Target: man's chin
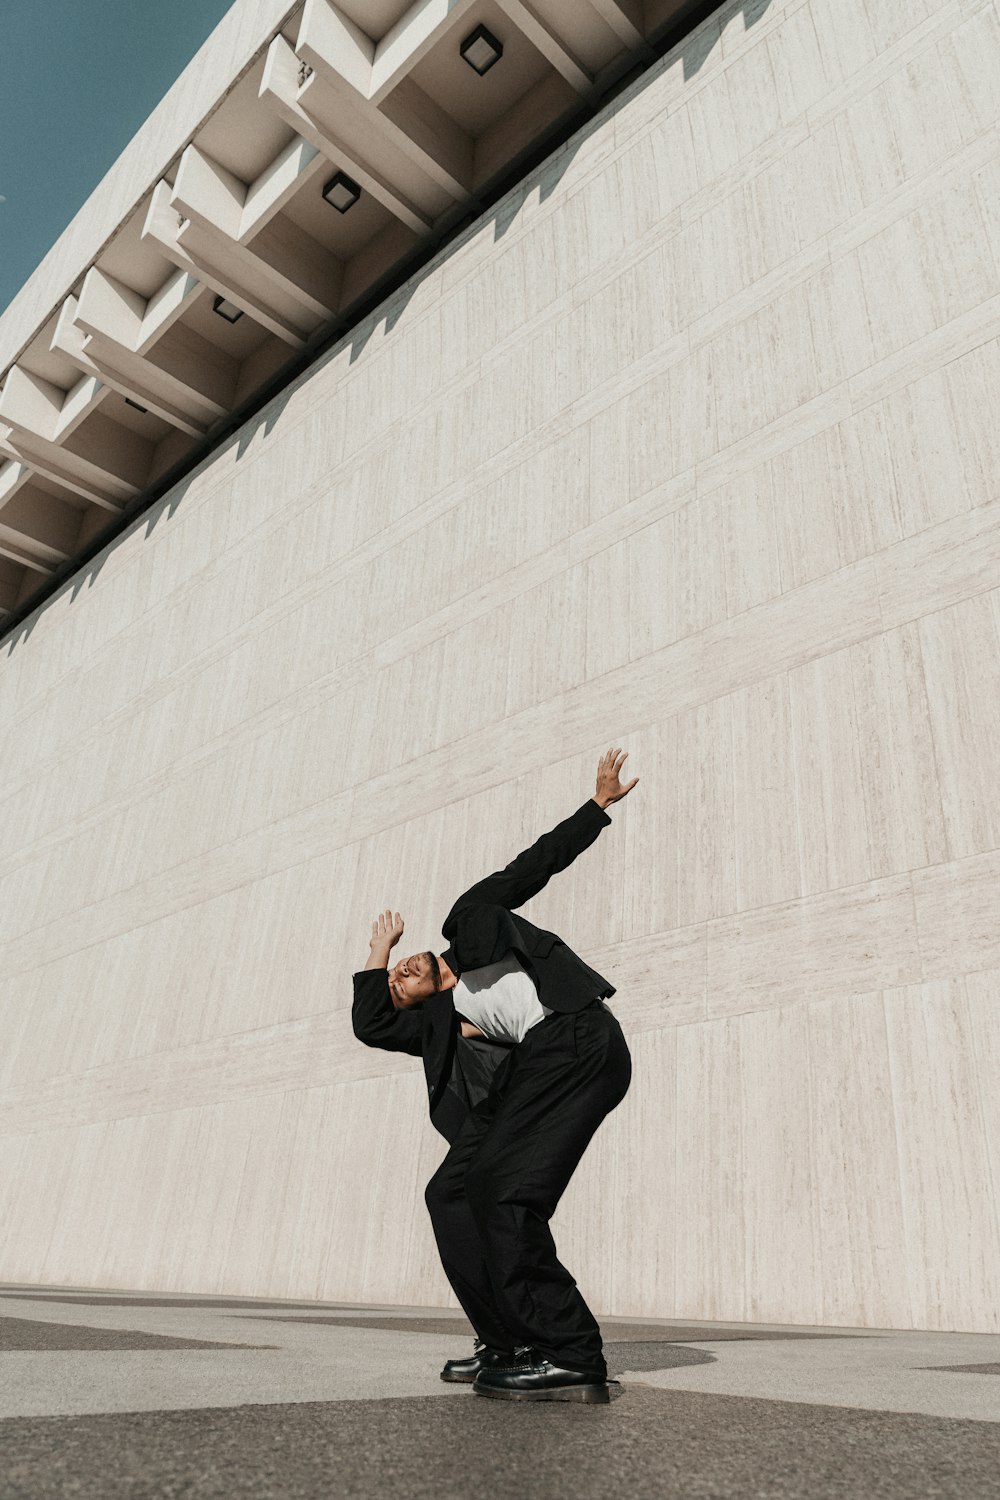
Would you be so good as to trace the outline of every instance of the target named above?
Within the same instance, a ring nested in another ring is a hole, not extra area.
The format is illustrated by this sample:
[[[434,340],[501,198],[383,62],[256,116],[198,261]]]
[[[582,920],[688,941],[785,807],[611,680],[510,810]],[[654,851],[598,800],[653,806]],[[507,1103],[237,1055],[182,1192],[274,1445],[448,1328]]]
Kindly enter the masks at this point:
[[[399,1011],[408,1011],[418,1006],[422,1001],[423,997],[418,997],[415,999],[411,999],[405,1004],[397,1000],[390,990],[391,999],[395,1009]]]

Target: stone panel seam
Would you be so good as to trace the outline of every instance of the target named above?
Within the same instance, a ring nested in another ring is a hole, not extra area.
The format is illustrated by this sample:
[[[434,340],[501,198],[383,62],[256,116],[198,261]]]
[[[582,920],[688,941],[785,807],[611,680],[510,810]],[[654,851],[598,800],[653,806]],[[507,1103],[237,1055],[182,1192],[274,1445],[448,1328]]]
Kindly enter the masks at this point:
[[[887,394],[892,389],[894,384],[898,384],[899,377],[898,372],[893,382],[892,373],[892,365],[894,364],[903,366],[902,374],[905,382],[910,383],[905,377],[911,373],[905,369],[905,355],[906,351],[901,351],[900,354],[889,356],[887,360],[881,363],[889,369],[889,378],[891,383],[887,383],[880,394],[876,388],[875,394],[869,394],[868,399],[862,404],[866,405],[877,399],[881,399],[881,395]],[[926,341],[934,338],[933,333],[925,336],[922,340],[915,341],[916,346],[922,346],[926,349],[928,346]],[[959,352],[953,357],[960,357],[961,352],[969,352],[966,347],[967,337],[961,339],[960,343]],[[288,607],[287,596],[279,602],[283,606],[282,613],[287,613],[290,608],[294,608],[294,605]],[[239,551],[241,556],[248,548],[250,539],[246,539],[240,546]],[[988,332],[980,338],[980,343],[987,342],[993,336]],[[969,314],[963,315],[964,320],[972,321],[974,317],[974,312]],[[342,568],[346,566],[345,562],[340,561],[332,566]],[[961,323],[963,319],[953,320],[953,324],[943,325],[948,328],[952,328],[955,322]],[[854,376],[856,377],[849,377],[849,380],[859,381],[865,377]],[[226,560],[231,560],[233,554],[229,551],[225,556]],[[271,534],[280,529],[280,525],[272,528]],[[185,591],[186,592],[195,586],[193,581]],[[176,604],[176,599],[171,595],[170,603]],[[984,305],[993,308],[993,302]],[[870,367],[874,370],[878,370],[880,366]],[[870,377],[869,372],[864,372],[864,376]],[[311,498],[306,504],[314,503]],[[907,348],[912,351],[914,344]],[[223,561],[220,557],[219,561],[220,567]],[[862,409],[860,405],[854,409]],[[166,605],[157,607],[162,609]],[[313,598],[313,593],[308,596]],[[977,345],[972,345],[972,347],[977,347]],[[936,333],[941,330],[935,330]],[[996,319],[994,315],[994,323]]]
[[[803,598],[803,591],[816,591],[832,579],[845,579],[867,572],[871,574],[875,611],[880,614],[881,608],[876,589],[873,560],[868,557],[839,570],[823,579],[814,581],[764,604],[754,606],[738,615],[722,619],[714,626],[694,637],[685,638],[678,642],[673,642],[658,650],[603,675],[604,679],[616,679],[621,682],[641,681],[650,670],[652,663],[667,663],[670,655],[678,656],[678,648],[689,648],[696,643],[700,643],[704,649],[710,649],[713,635],[725,645],[727,635],[731,637],[733,625],[749,617],[761,618],[760,611],[768,609],[778,610],[796,597]],[[253,830],[249,830],[234,841],[205,850],[190,860],[178,862],[174,865],[158,872],[152,878],[154,882],[166,882],[175,874],[198,866],[205,858],[215,854],[218,858],[227,850],[233,851],[250,839],[266,839],[269,831],[302,819],[307,813],[314,817],[318,809],[340,801],[343,794],[336,794],[331,798],[321,799],[316,803],[298,809],[292,814]],[[459,742],[463,743],[471,739],[474,743],[479,742],[483,748],[483,758],[491,768],[496,765],[496,754],[495,743],[492,750],[484,743],[489,736],[508,731],[512,720],[518,722],[530,722],[531,717],[547,711],[547,706],[544,702],[524,709],[504,720],[500,726],[488,726]],[[99,898],[93,902],[76,909],[71,915],[81,920],[85,912],[114,902],[115,897],[132,897],[149,882],[144,882],[140,886]],[[43,933],[49,928],[65,924],[65,916],[13,937],[4,944],[0,944],[0,955],[13,944],[15,948],[29,938],[32,932]],[[851,633],[851,640],[864,638],[882,631],[869,629],[873,622],[865,620],[854,627],[863,631],[861,637]],[[415,758],[415,762],[403,764],[432,766],[438,762],[434,751]],[[386,784],[387,778],[384,773],[367,782],[367,794],[372,795],[371,788],[381,783]],[[775,669],[765,670],[763,662],[758,662],[758,675],[752,680],[760,680],[774,674]],[[833,647],[825,640],[813,654],[822,656],[839,647]],[[335,847],[341,848],[370,835],[370,833],[345,840]],[[727,694],[714,692],[708,700],[698,699],[698,703],[712,701]],[[203,885],[201,899],[205,899],[207,887]],[[396,767],[392,774],[397,776],[401,767]],[[292,860],[292,864],[303,862]],[[269,873],[276,873],[274,867]],[[779,642],[778,649],[780,655],[781,648]]]
[[[123,901],[139,902],[139,908],[136,915],[145,919],[132,923],[128,930],[137,926],[145,926],[169,913],[179,911],[195,902],[221,894],[225,891],[254,883],[262,877],[258,876],[247,880],[233,880],[230,876],[224,885],[211,885],[204,877],[198,882],[200,894],[185,902],[167,907],[157,915],[148,915],[148,903],[139,901],[139,892],[148,887],[169,886],[177,873],[193,866],[195,870],[214,855],[217,863],[221,860],[225,872],[226,855],[235,866],[240,864],[237,854],[240,845],[247,845],[251,840],[263,841],[283,824],[300,824],[304,816],[308,814],[311,822],[316,816],[316,809],[326,804],[319,802],[256,830],[250,830],[239,838],[227,844],[218,846],[204,852],[190,861],[184,861],[166,870],[160,871],[138,886],[101,898],[62,917],[53,919],[39,928],[31,929],[8,940],[0,949],[1,956],[6,948],[8,958],[12,952],[16,955],[19,948],[28,948],[29,954],[32,946],[38,947],[38,943],[32,943],[32,939],[43,935],[53,928],[56,932],[66,925],[67,917],[71,917],[82,923],[86,914],[94,908],[112,910]],[[51,960],[51,951],[53,947],[60,949],[56,957],[63,957],[103,941],[117,933],[107,933],[94,935],[92,942],[66,948],[50,942],[42,945],[48,950],[49,956],[38,962],[27,962],[18,966],[16,960],[13,967],[2,966],[9,975],[26,972],[45,967]],[[803,658],[802,661],[821,659],[842,649],[846,645],[855,644],[860,640],[880,637],[884,632],[877,628],[857,637],[852,636],[850,640]],[[284,869],[309,863],[313,859],[323,857],[331,851],[327,848],[316,854],[309,855],[304,859],[292,859],[281,865],[271,865],[266,872],[266,876],[272,876]],[[366,832],[344,840],[337,848],[346,848],[355,843],[363,842],[377,832],[384,831],[384,827],[379,825],[370,829]],[[761,671],[754,681],[763,681],[790,669],[787,667]],[[716,694],[704,702],[712,702],[730,695],[733,689],[728,689]],[[858,571],[858,565],[854,564],[840,571],[834,577]],[[742,614],[746,615],[770,607],[766,604],[755,606]],[[949,603],[939,610],[929,611],[928,615],[936,614],[955,607]],[[661,656],[675,649],[673,644],[652,655]],[[434,764],[435,756],[431,754],[420,758],[426,763]],[[537,715],[537,709],[522,710],[524,716]],[[623,669],[617,668],[607,676],[621,675]],[[647,661],[643,658],[643,676],[648,669]],[[688,708],[701,705],[703,700],[699,699],[697,704],[687,704]],[[970,858],[975,858],[987,851],[977,851]],[[730,619],[719,623],[726,626],[731,625]],[[724,915],[709,920],[725,920]],[[327,801],[337,802],[341,795]],[[481,730],[473,739],[482,738]],[[812,584],[806,584],[803,589],[813,588]],[[797,660],[792,665],[800,665],[801,661]],[[394,822],[385,827],[397,826]],[[740,685],[745,688],[748,683],[744,682]],[[464,795],[475,795],[473,791]],[[788,596],[780,596],[783,601]],[[491,765],[495,761],[491,755]],[[881,607],[877,600],[877,608]]]
[[[936,337],[949,329],[955,340],[955,351],[952,355],[952,360],[991,340],[1000,330],[1000,297],[997,297],[923,336],[898,353],[889,356],[878,364],[855,376],[850,376],[839,386],[832,388],[824,395],[828,396],[846,384],[849,389],[854,386],[852,393],[853,410],[858,411],[898,389],[900,385],[909,384],[920,377],[912,372],[922,352],[926,363],[928,351],[932,360],[936,349]],[[334,574],[333,581],[365,561],[357,557],[359,553],[374,552],[375,538],[344,558],[338,560],[299,589],[298,593],[290,602],[288,595],[283,596],[272,605],[269,610],[263,611],[256,617],[259,622],[264,617],[269,621],[275,618],[281,619],[315,596],[318,590],[316,579],[322,580],[330,573]],[[237,644],[230,649],[237,649],[245,637],[245,627],[238,627],[220,642],[215,642],[202,654],[207,657],[206,666],[213,664],[226,654],[223,643],[235,640]],[[217,559],[214,566],[220,571],[232,563],[234,556],[241,557],[260,541],[255,532],[242,540],[237,549],[231,549]],[[464,488],[455,483],[427,500],[416,512],[411,512],[391,529],[403,531],[404,535],[408,534],[404,529],[414,516],[429,508],[436,502],[440,505],[442,497],[451,498],[450,493]],[[178,601],[176,592],[146,614],[154,614],[170,607],[176,607]],[[205,583],[204,579],[196,578],[189,581],[183,588],[182,597]],[[155,686],[160,690],[151,697],[157,698],[165,696],[169,693],[168,679],[161,679]],[[80,741],[76,741],[56,763],[67,760],[79,752]],[[985,331],[978,327],[978,315],[984,307],[989,310],[987,327]],[[631,379],[627,387],[620,385],[616,387],[616,394],[619,400],[634,388]],[[648,355],[634,363],[643,368],[640,383],[651,377],[646,374],[645,367],[648,363]],[[24,781],[9,786],[8,795],[20,794]],[[273,536],[288,520],[287,515],[282,521],[271,527],[268,536]],[[135,704],[110,716],[112,720],[133,711]],[[750,441],[755,441],[769,429],[763,428],[750,435]],[[566,410],[572,410],[572,405],[558,414],[550,425],[558,425]],[[317,501],[311,495],[299,509],[296,514]],[[718,454],[711,460],[703,460],[702,464],[720,462],[725,454]],[[731,452],[748,439],[741,439],[724,453]],[[521,463],[531,461],[522,456],[518,463],[511,467],[520,467]],[[39,768],[35,765],[29,778],[33,780]],[[117,641],[116,637],[105,644],[108,648]],[[992,128],[984,136],[997,134]],[[419,528],[420,521],[416,526],[410,526],[411,532]],[[494,467],[489,459],[484,467]],[[125,630],[137,628],[135,622]],[[131,557],[123,566],[132,565]],[[931,176],[942,176],[936,170]],[[791,415],[802,408],[793,408]],[[917,361],[912,357],[916,349]],[[98,725],[103,725],[108,721],[102,720]],[[101,732],[99,727],[95,726],[97,733]],[[657,365],[657,374],[662,372]],[[814,400],[823,400],[821,395]],[[714,337],[721,330],[716,329]],[[378,650],[386,643],[380,643]],[[443,513],[439,508],[438,516]],[[590,398],[581,398],[589,402]],[[187,667],[190,674],[190,662]]]
[[[244,543],[240,545],[242,546],[240,548],[240,552],[243,552],[244,549],[245,551],[248,543],[249,545],[249,538],[244,538]],[[306,505],[311,503],[309,502],[313,502],[312,499],[307,499],[306,504],[299,508],[306,508]],[[232,554],[231,552],[227,553],[226,554],[226,558],[231,558]],[[268,532],[268,534],[273,534],[275,527],[274,529],[274,525],[272,529],[271,527],[271,532]],[[287,523],[286,522],[287,519],[288,521],[288,517],[283,517],[283,522]],[[122,566],[127,565],[125,561]],[[129,559],[129,562],[133,560]],[[171,596],[171,602],[172,600],[172,594]],[[260,529],[262,528],[257,528]]]
[[[107,1123],[166,1115],[174,1116],[239,1104],[250,1099],[333,1092],[383,1079],[419,1076],[418,1059],[407,1059],[408,1066],[374,1066],[362,1075],[345,1074],[313,1083],[266,1080],[242,1089],[236,1082],[220,1094],[208,1092],[213,1083],[218,1089],[218,1076],[208,1079],[205,1097],[181,1104],[169,1102],[164,1085],[164,1103],[154,1107],[121,1114],[106,1111],[98,1100],[90,1101],[96,1106],[80,1119],[80,1101],[71,1096],[60,1106],[70,1114],[70,1120],[57,1124],[42,1121],[36,1127],[5,1129],[0,1115],[0,1139],[10,1141],[40,1134],[54,1134],[72,1127],[93,1128]],[[1000,977],[1000,969],[989,966],[979,969],[966,969],[945,979],[904,979],[900,983],[866,990],[849,990],[840,995],[812,995],[804,984],[802,996],[791,999],[784,997],[772,1004],[762,1004],[664,1024],[630,1025],[627,999],[614,1011],[628,1037],[643,1037],[709,1025],[724,1025],[740,1018],[811,1006],[815,1003],[840,998],[884,1003],[885,994],[898,989],[918,990],[928,984],[953,986],[974,975],[985,974]],[[95,1075],[101,1071],[110,1074],[121,1071],[123,1060],[114,1060],[86,1073],[59,1075],[20,1089],[26,1104],[37,1107],[45,1101],[39,1099],[39,1089],[78,1083],[82,1088],[100,1081]],[[125,1064],[147,1062],[152,1066],[159,1059],[175,1059],[176,1049],[124,1060]],[[16,1101],[2,1112],[10,1116],[16,1108]],[[210,1044],[199,1044],[199,1048],[209,1055]],[[216,1047],[227,1038],[213,1039]]]
[[[244,843],[248,840],[265,838],[269,830],[278,827],[283,823],[294,823],[296,819],[300,819],[307,813],[315,813],[316,809],[325,805],[330,800],[335,802],[339,799],[339,795],[331,799],[323,799],[319,802],[297,810],[281,819],[277,819],[256,829],[249,830],[237,839],[205,850],[190,860],[180,861],[178,864],[157,872],[152,878],[152,883],[163,882],[174,872],[191,867],[197,868],[198,864],[214,854],[218,856]],[[29,929],[25,932],[17,935],[8,940],[7,946],[20,944],[29,939],[34,932],[45,932],[49,927],[58,926],[67,918],[56,918],[37,929]],[[91,906],[102,907],[114,902],[116,896],[127,896],[129,891],[113,893],[75,910],[70,915],[79,917],[83,913],[91,909]],[[751,614],[756,610],[768,609],[770,601],[766,604],[752,606],[751,610],[743,611],[740,615],[729,617],[723,622],[719,621],[719,626],[727,626],[733,622]],[[649,654],[654,658],[661,657],[670,652],[677,646],[684,644],[683,641],[672,643],[656,652]],[[355,843],[362,842],[372,834],[369,833],[346,839],[338,848],[346,848]],[[927,611],[916,618],[922,619],[954,608],[954,602],[942,606],[937,610]],[[844,647],[839,646],[826,651],[820,650],[815,657],[811,656],[804,658],[803,660],[821,659],[826,656],[833,654]],[[857,570],[858,564],[851,564],[845,569],[838,570],[838,573],[828,576],[835,577]],[[858,639],[869,639],[883,635],[885,632],[884,628],[880,628]],[[876,585],[876,604],[881,617],[882,607],[880,591]],[[717,699],[727,697],[729,692],[725,692],[715,694],[704,702],[713,702]],[[322,857],[322,854],[310,855],[305,861],[292,861],[290,865],[295,866],[301,863],[308,863],[310,859]],[[765,680],[775,673],[765,670],[753,681]],[[522,711],[525,716],[537,712],[537,705]],[[707,632],[702,632],[700,637],[686,638],[687,639],[703,639],[705,635],[711,634],[711,629]],[[433,759],[433,753],[426,756],[420,757],[425,763]],[[268,870],[267,874],[272,875],[279,872],[276,867]],[[647,663],[647,658],[636,658],[645,667]],[[253,880],[243,882],[237,881],[236,885],[253,884]],[[983,589],[983,593],[995,593],[995,589]],[[28,964],[28,970],[45,965],[34,965]],[[806,584],[801,587],[807,589],[812,588],[814,584]],[[776,603],[786,599],[787,595],[781,595]],[[28,864],[34,857],[33,851],[28,858]],[[698,705],[688,705],[688,707],[700,706],[701,700]],[[622,669],[618,667],[615,671],[620,673]],[[479,731],[477,736],[481,737],[483,731]],[[70,949],[69,952],[80,951],[77,949]],[[227,886],[222,889],[231,889],[233,886]],[[155,795],[157,788],[149,795]],[[221,890],[212,893],[220,894]],[[906,544],[898,543],[898,547]],[[900,628],[899,624],[892,628]],[[628,663],[629,668],[634,664]],[[132,891],[138,889],[133,886]],[[324,853],[330,853],[327,849]],[[155,917],[148,920],[156,920]],[[378,831],[385,831],[380,828]],[[287,865],[280,868],[287,868]],[[792,594],[800,591],[796,590]],[[785,668],[786,673],[789,668]],[[0,947],[0,952],[4,951]],[[143,882],[147,884],[151,882]]]
[[[977,8],[983,8],[985,0],[976,0],[971,12],[964,0],[953,0],[952,4],[938,14],[932,14],[858,70],[832,93],[836,97],[824,96],[807,109],[811,129],[826,124],[835,113],[858,102],[912,62],[917,61],[927,53],[945,36],[954,31],[961,22],[970,18]]]

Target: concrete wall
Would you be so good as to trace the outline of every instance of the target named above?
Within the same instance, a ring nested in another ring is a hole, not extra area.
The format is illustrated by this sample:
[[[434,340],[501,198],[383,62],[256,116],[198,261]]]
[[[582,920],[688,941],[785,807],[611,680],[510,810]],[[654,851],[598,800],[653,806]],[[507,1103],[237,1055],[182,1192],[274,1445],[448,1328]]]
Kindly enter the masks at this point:
[[[406,916],[405,950],[441,944],[439,924],[455,894],[590,796],[599,754],[620,743],[641,781],[595,846],[524,908],[611,977],[635,1066],[632,1092],[597,1134],[552,1224],[562,1256],[598,1312],[993,1331],[1000,1327],[1000,927],[1000,507],[996,392],[1000,371],[1000,13],[991,0],[750,0],[724,9],[306,379],[39,615],[2,657],[3,790],[0,1276],[9,1280],[449,1304],[422,1193],[446,1146],[429,1124],[419,1063],[361,1047],[349,1030],[350,972],[364,962],[372,916],[390,904]]]

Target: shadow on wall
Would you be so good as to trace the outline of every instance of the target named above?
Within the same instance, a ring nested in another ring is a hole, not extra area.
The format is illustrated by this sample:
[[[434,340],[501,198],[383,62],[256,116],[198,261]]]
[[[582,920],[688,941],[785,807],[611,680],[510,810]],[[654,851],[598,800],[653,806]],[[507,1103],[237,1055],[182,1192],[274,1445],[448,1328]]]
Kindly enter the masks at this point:
[[[747,31],[766,14],[774,0],[730,0],[710,13],[691,35],[626,85],[621,95],[610,102],[490,210],[470,224],[368,316],[284,388],[235,433],[210,451],[193,469],[109,540],[99,553],[45,598],[13,631],[6,642],[8,655],[29,638],[37,622],[50,606],[68,596],[71,602],[96,582],[108,558],[142,527],[149,538],[163,518],[169,520],[178,510],[197,476],[235,448],[236,462],[242,460],[259,436],[266,438],[276,429],[293,395],[322,368],[349,347],[351,365],[361,358],[368,344],[381,327],[383,338],[392,331],[420,286],[447,258],[492,223],[496,243],[515,223],[532,194],[537,190],[540,203],[553,195],[583,144],[632,98],[651,85],[680,58],[685,82],[697,73],[719,44],[722,31],[740,16]],[[688,9],[690,15],[703,7],[695,4]]]
[[[698,72],[719,41],[721,33],[738,15],[742,15],[744,29],[748,30],[760,20],[771,6],[774,0],[733,0],[735,2],[723,5],[681,45],[680,51],[683,67],[683,77],[685,82]],[[654,69],[650,75],[655,77],[659,70]]]

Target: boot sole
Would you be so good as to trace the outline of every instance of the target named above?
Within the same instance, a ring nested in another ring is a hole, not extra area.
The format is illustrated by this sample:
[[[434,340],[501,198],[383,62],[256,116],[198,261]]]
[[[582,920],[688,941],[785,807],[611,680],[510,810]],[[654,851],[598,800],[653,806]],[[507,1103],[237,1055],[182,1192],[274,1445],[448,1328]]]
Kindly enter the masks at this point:
[[[440,1378],[445,1381],[460,1383],[473,1383],[476,1378],[476,1373],[468,1374],[464,1374],[446,1373],[442,1372]]]
[[[474,1384],[475,1393],[486,1397],[511,1400],[552,1401],[570,1401],[588,1404],[606,1404],[610,1402],[611,1396],[608,1385],[570,1385],[530,1391],[495,1388]]]

